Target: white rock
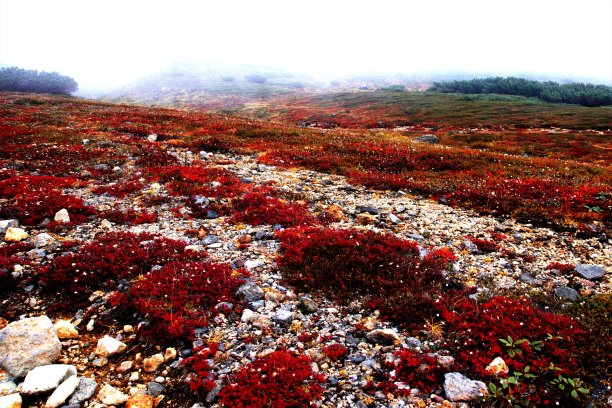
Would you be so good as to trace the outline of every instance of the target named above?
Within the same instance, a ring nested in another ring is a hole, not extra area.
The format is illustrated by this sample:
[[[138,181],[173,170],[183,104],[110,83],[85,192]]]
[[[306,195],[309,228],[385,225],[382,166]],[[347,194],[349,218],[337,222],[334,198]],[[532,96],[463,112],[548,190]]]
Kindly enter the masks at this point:
[[[254,312],[249,309],[244,309],[244,310],[241,317],[241,322],[246,323],[250,322],[254,315]]]
[[[12,394],[16,392],[17,388],[16,384],[12,381],[3,381],[5,382],[0,382],[0,396],[6,396]]]
[[[55,241],[55,239],[50,235],[46,233],[41,233],[36,236],[35,241],[35,246],[38,248],[47,246]]]
[[[10,227],[6,230],[5,237],[5,241],[10,242],[19,242],[24,240],[28,238],[29,234],[24,230],[20,228],[14,227]]]
[[[150,142],[154,142],[157,141],[158,136],[156,134],[152,134],[147,136],[147,140]]]
[[[100,223],[100,227],[106,229],[111,229],[112,227],[112,226],[111,222],[106,219],[105,219]]]
[[[0,408],[21,408],[22,404],[22,399],[20,394],[17,393],[6,396],[4,396],[0,397]]]
[[[107,405],[119,405],[125,403],[129,396],[125,394],[108,384],[105,384],[100,390],[97,395],[100,402]]]
[[[70,217],[68,211],[65,209],[61,209],[56,213],[54,217],[54,221],[59,222],[65,223],[69,223],[70,221]]]
[[[107,335],[98,340],[96,349],[95,350],[95,354],[99,356],[106,357],[112,356],[121,353],[127,349],[127,345]]]
[[[501,374],[506,374],[510,371],[507,365],[504,360],[500,357],[496,357],[485,369],[486,372],[491,375],[498,376]]]
[[[56,389],[63,381],[72,376],[76,377],[77,373],[76,369],[73,365],[57,364],[49,365],[36,367],[27,374],[22,385],[21,393],[28,395],[43,393]]]
[[[63,404],[73,393],[79,384],[79,378],[75,375],[70,377],[60,384],[51,395],[46,402],[45,408],[56,408]]]
[[[14,219],[10,219],[8,220],[0,220],[0,231],[1,233],[5,233],[8,228],[11,227],[18,227],[19,223],[18,220]]]

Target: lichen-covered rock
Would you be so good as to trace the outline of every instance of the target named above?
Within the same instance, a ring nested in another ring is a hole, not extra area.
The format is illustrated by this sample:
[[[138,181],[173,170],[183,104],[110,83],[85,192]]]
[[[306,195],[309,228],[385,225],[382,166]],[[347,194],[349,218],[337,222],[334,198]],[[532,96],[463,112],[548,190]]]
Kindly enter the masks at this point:
[[[6,238],[4,238],[6,242],[19,242],[24,240],[28,238],[29,234],[24,230],[20,228],[14,227],[10,227],[6,229],[5,237]]]
[[[605,274],[605,269],[598,265],[578,264],[575,268],[576,272],[586,279],[593,280],[602,278]]]
[[[28,318],[11,323],[0,331],[0,366],[9,372],[10,375],[16,377],[23,377],[31,370],[36,367],[54,363],[60,357],[61,349],[61,344],[57,336],[51,320],[46,316],[40,316],[38,317]]]
[[[164,356],[161,354],[156,354],[152,356],[143,360],[143,369],[145,372],[149,372],[149,373],[157,371],[157,370],[160,366],[160,365],[164,363]]]
[[[70,405],[79,405],[93,396],[97,388],[97,382],[90,378],[84,377],[80,377],[78,386],[74,392],[71,396],[69,402]]]
[[[137,393],[128,398],[126,402],[126,408],[153,408],[154,404],[154,398],[149,395]]]
[[[507,365],[504,360],[500,357],[496,357],[485,369],[486,372],[491,375],[495,376],[504,375],[508,373],[509,369]]]
[[[66,320],[60,320],[54,324],[54,328],[59,339],[73,339],[78,338],[79,334],[74,325]]]
[[[109,384],[105,384],[98,393],[97,397],[101,403],[108,405],[119,405],[125,403],[129,397]]]

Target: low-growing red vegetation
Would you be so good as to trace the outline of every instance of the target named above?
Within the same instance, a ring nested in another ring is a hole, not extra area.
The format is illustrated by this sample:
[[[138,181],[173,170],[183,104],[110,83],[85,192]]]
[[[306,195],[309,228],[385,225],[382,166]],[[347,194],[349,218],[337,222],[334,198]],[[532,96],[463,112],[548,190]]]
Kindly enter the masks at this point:
[[[442,282],[442,273],[454,258],[453,252],[445,248],[430,252],[422,258],[420,249],[416,243],[398,238],[392,235],[377,234],[373,232],[347,229],[297,228],[283,231],[279,234],[281,241],[281,254],[277,261],[284,281],[300,290],[318,292],[343,302],[349,302],[354,299],[365,300],[370,307],[379,309],[384,316],[403,324],[415,324],[431,314]]]
[[[0,293],[5,294],[11,292],[16,286],[16,281],[12,275],[14,265],[27,263],[28,261],[16,255],[19,253],[28,251],[34,248],[30,243],[17,243],[0,246]]]
[[[276,197],[270,195],[268,190],[264,190],[260,191],[256,190],[248,193],[234,201],[232,207],[232,218],[234,222],[244,222],[252,225],[273,224],[279,224],[285,227],[304,226],[310,226],[318,223],[317,219],[309,213],[305,205],[284,201]]]
[[[429,393],[440,388],[444,381],[444,374],[451,371],[451,367],[444,367],[438,362],[437,355],[433,354],[420,354],[411,350],[403,349],[394,353],[397,361],[393,366],[395,373],[393,380],[397,382],[401,382],[410,389],[417,389],[422,393]]]
[[[486,253],[495,252],[499,250],[500,246],[496,243],[490,240],[483,239],[477,238],[470,236],[465,237],[475,245],[480,252]]]
[[[88,297],[91,292],[99,289],[112,290],[116,289],[119,280],[129,280],[141,274],[149,272],[153,265],[162,265],[174,261],[196,259],[201,255],[194,252],[185,251],[186,243],[151,234],[135,234],[124,232],[111,232],[99,236],[79,249],[76,253],[72,253],[55,258],[50,264],[39,269],[38,274],[45,290],[54,293],[58,292],[65,300],[74,300],[74,306]]]
[[[35,192],[19,196],[0,208],[0,217],[12,217],[17,218],[23,225],[36,225],[47,218],[52,220],[57,212],[62,209],[66,209],[69,214],[71,224],[79,224],[85,222],[91,216],[97,213],[95,209],[86,205],[83,200],[75,196],[67,194],[62,194],[54,190],[39,190]]]
[[[129,208],[127,209],[116,209],[110,210],[100,213],[100,217],[108,220],[115,223],[123,225],[136,225],[141,224],[154,223],[157,219],[157,215],[153,212],[141,211],[137,211],[133,209]]]
[[[194,328],[206,326],[215,306],[222,302],[238,303],[234,293],[243,282],[239,271],[232,270],[228,264],[209,262],[172,262],[164,265],[161,269],[150,271],[141,279],[132,284],[127,292],[114,294],[110,304],[126,311],[134,311],[148,320],[148,324],[141,332],[157,339],[171,340],[183,338],[192,338]]]
[[[123,198],[136,192],[140,191],[143,187],[142,183],[138,181],[127,181],[125,182],[121,182],[103,185],[98,186],[93,189],[92,192],[99,195],[106,194],[119,198]]]
[[[215,385],[215,383],[211,377],[212,366],[210,364],[211,359],[215,356],[219,348],[218,343],[211,343],[205,346],[198,347],[193,350],[193,355],[183,360],[183,364],[190,372],[188,379],[189,388],[194,392],[199,392],[208,393]]]
[[[441,315],[445,322],[448,340],[444,346],[452,351],[457,367],[463,372],[469,372],[481,379],[501,384],[485,370],[488,364],[496,357],[502,357],[510,369],[509,376],[518,371],[523,377],[519,384],[511,385],[509,391],[514,398],[527,400],[531,404],[540,405],[553,405],[558,401],[566,401],[571,404],[574,399],[563,396],[553,382],[560,375],[571,378],[575,377],[580,366],[579,353],[585,334],[579,323],[567,316],[542,311],[533,307],[528,299],[514,299],[496,296],[483,302],[465,298],[458,301],[439,303]]]
[[[321,384],[325,381],[323,376],[315,374],[312,370],[310,359],[304,356],[295,355],[285,350],[277,350],[246,365],[230,379],[230,382],[219,392],[219,399],[222,406],[229,408],[260,407],[275,408],[303,407],[314,406],[315,402],[320,399],[323,391]]]
[[[339,360],[344,358],[349,353],[349,349],[339,344],[333,344],[328,346],[324,346],[323,349],[324,354],[331,360],[335,362]]]

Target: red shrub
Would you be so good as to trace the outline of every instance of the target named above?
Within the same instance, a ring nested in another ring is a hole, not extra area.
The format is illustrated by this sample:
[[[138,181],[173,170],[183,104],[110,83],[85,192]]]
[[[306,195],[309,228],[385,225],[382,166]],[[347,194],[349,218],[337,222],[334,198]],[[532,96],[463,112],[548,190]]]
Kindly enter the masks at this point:
[[[195,195],[201,195],[209,197],[234,197],[241,191],[242,185],[241,181],[232,173],[222,168],[218,167],[186,166],[161,166],[147,168],[147,172],[150,176],[151,181],[156,181],[162,183],[167,183],[168,190],[175,195],[189,197]]]
[[[143,145],[139,154],[139,158],[136,160],[135,164],[138,166],[170,166],[178,164],[178,160],[175,156],[156,146],[152,145]]]
[[[135,181],[128,181],[126,182],[122,182],[110,184],[99,186],[93,189],[92,192],[99,195],[106,194],[119,198],[123,198],[136,192],[141,190],[143,187],[142,183]]]
[[[59,193],[53,190],[40,190],[33,193],[21,196],[12,202],[3,206],[0,210],[0,216],[16,217],[23,225],[35,225],[47,218],[53,219],[55,213],[62,209],[67,209],[70,216],[71,224],[79,224],[85,222],[89,216],[96,214],[95,209],[86,205],[82,199],[71,195]]]
[[[478,250],[484,253],[488,253],[497,251],[501,248],[500,247],[497,243],[494,242],[489,240],[476,238],[471,236],[467,236],[466,238],[470,241],[476,246]]]
[[[193,355],[183,360],[183,365],[192,371],[188,377],[188,382],[190,389],[194,392],[200,392],[208,393],[215,385],[215,383],[211,377],[211,370],[212,368],[209,362],[218,351],[218,343],[209,343],[206,348],[205,346],[198,347],[193,350]]]
[[[28,243],[16,243],[4,246],[0,246],[0,294],[5,294],[15,289],[16,283],[12,275],[14,264],[21,264],[28,262],[15,254],[22,252],[30,251],[34,246]]]
[[[333,345],[323,347],[323,351],[328,358],[334,362],[344,358],[349,353],[349,349],[339,344],[331,344]]]
[[[219,399],[222,405],[229,408],[261,407],[276,408],[282,408],[314,406],[314,402],[320,399],[323,390],[320,384],[324,382],[323,376],[314,374],[310,366],[311,362],[307,357],[294,355],[284,350],[280,350],[258,359],[243,367],[219,393]]]
[[[234,201],[232,208],[232,220],[235,222],[244,222],[252,225],[273,224],[279,224],[286,227],[317,224],[316,218],[309,213],[305,205],[289,202],[285,202],[275,197],[268,195],[266,191],[253,191]]]
[[[355,298],[369,300],[369,306],[380,309],[384,315],[401,323],[410,324],[419,321],[430,313],[442,280],[442,272],[455,257],[446,249],[431,252],[421,260],[418,244],[393,236],[346,229],[298,228],[280,232],[282,254],[277,261],[285,282],[303,291],[314,291],[347,303]]]
[[[419,354],[410,350],[404,349],[396,352],[395,355],[399,360],[394,366],[395,374],[394,380],[402,382],[412,389],[418,389],[422,393],[429,393],[441,387],[444,381],[444,374],[451,370],[440,365],[437,360],[437,356],[432,354]]]
[[[82,247],[78,252],[55,258],[50,265],[40,268],[38,273],[47,292],[60,292],[64,297],[78,301],[86,299],[91,291],[101,289],[112,290],[116,288],[119,280],[132,278],[147,272],[155,265],[161,265],[174,261],[192,258],[196,259],[199,255],[194,252],[185,252],[186,243],[150,234],[135,234],[124,232],[111,232],[97,237],[92,241]]]
[[[547,395],[554,396],[557,392],[549,382],[559,374],[574,378],[580,365],[577,356],[584,338],[584,333],[579,324],[567,316],[544,312],[534,308],[527,299],[513,299],[496,296],[482,303],[467,298],[457,302],[440,302],[441,314],[445,321],[450,340],[444,346],[454,351],[456,363],[461,370],[475,374],[478,378],[485,379],[490,378],[484,369],[496,357],[501,356],[512,372],[523,371],[528,365],[532,374],[536,375],[531,386],[523,397],[528,399],[534,404],[543,404]],[[510,346],[502,341],[507,342],[510,338],[514,344]],[[550,369],[552,364],[560,371]]]
[[[237,289],[244,281],[237,277],[240,275],[227,264],[207,262],[187,263],[173,262],[165,265],[161,269],[149,272],[143,278],[134,283],[126,293],[116,294],[111,303],[123,309],[132,310],[148,318],[149,324],[143,333],[158,339],[172,340],[180,338],[192,338],[194,328],[206,326],[214,307],[221,302],[237,303],[235,293]]]
[[[0,181],[0,197],[11,198],[18,196],[26,196],[34,192],[38,192],[42,191],[47,192],[51,190],[60,190],[64,188],[72,186],[78,183],[78,180],[72,178],[68,178],[49,176],[23,175],[6,178]]]
[[[127,209],[123,210],[118,209],[106,211],[100,214],[100,218],[106,219],[112,222],[123,225],[136,225],[141,224],[152,223],[157,220],[157,216],[154,212],[148,213],[147,211],[139,212],[132,209]]]
[[[555,262],[551,262],[547,267],[547,269],[552,270],[554,269],[559,271],[562,274],[570,274],[574,272],[575,270],[575,265],[573,264],[566,264]]]

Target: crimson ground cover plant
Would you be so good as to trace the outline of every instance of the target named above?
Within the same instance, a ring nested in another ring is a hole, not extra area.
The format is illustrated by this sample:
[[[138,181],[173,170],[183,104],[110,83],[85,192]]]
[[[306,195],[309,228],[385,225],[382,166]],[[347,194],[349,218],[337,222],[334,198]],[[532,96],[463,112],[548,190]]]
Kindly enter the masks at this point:
[[[218,343],[210,343],[205,346],[196,347],[193,351],[193,356],[183,359],[183,364],[190,372],[187,382],[190,388],[194,392],[200,392],[207,393],[217,384],[213,380],[211,374],[212,367],[210,362],[217,352],[219,348]]]
[[[87,298],[91,292],[99,289],[112,290],[116,288],[119,280],[128,280],[147,272],[155,265],[161,265],[174,261],[182,260],[197,259],[201,254],[185,250],[186,243],[147,233],[135,234],[124,232],[111,232],[97,236],[94,240],[82,246],[77,252],[55,258],[49,265],[39,268],[37,273],[46,292],[58,293],[65,300],[72,300],[76,306]]]
[[[220,391],[219,398],[221,405],[228,408],[266,407],[271,408],[291,408],[315,406],[315,402],[321,398],[323,389],[320,385],[325,382],[324,376],[313,373],[311,366],[311,360],[304,356],[294,354],[286,350],[277,350],[246,365],[230,378],[230,382]]]
[[[422,393],[430,393],[440,388],[444,381],[444,374],[451,371],[451,367],[444,367],[440,365],[435,354],[421,354],[411,350],[405,349],[396,351],[395,356],[398,360],[392,367],[395,373],[392,378],[394,382],[402,382],[411,389],[417,389]]]
[[[123,181],[125,182],[120,182],[98,186],[93,189],[92,192],[99,195],[106,194],[119,198],[123,198],[136,192],[139,192],[143,187],[142,183],[138,181]]]
[[[171,262],[158,269],[149,272],[130,286],[129,290],[123,293],[115,293],[110,302],[124,312],[133,311],[148,319],[148,324],[142,333],[158,340],[162,339],[167,341],[183,338],[192,338],[194,328],[205,327],[216,306],[222,302],[238,303],[235,294],[238,287],[244,282],[240,271],[232,270],[229,264],[210,262]]]
[[[457,366],[460,371],[470,373],[477,378],[499,384],[498,380],[488,374],[485,369],[494,358],[501,356],[509,367],[511,376],[516,372],[533,375],[522,380],[516,387],[511,386],[509,392],[516,400],[524,400],[536,405],[551,405],[558,401],[575,402],[572,398],[566,399],[552,382],[560,375],[570,378],[576,377],[580,366],[579,353],[586,335],[580,324],[568,316],[542,311],[533,307],[527,298],[515,299],[499,296],[495,296],[482,302],[466,298],[456,299],[448,298],[438,304],[447,332],[445,348],[452,351]]]
[[[233,202],[232,209],[232,220],[235,222],[244,222],[252,225],[273,224],[279,224],[285,227],[290,227],[302,225],[313,225],[318,223],[317,219],[309,213],[305,205],[292,202],[287,202],[276,197],[267,189],[258,189],[245,194]]]
[[[79,224],[85,222],[91,216],[97,213],[95,209],[85,204],[83,200],[78,197],[68,194],[64,194],[52,189],[42,189],[34,192],[21,195],[0,208],[0,216],[17,218],[23,225],[36,225],[47,218],[52,220],[57,212],[62,209],[66,209],[69,214],[71,224]]]
[[[100,213],[100,218],[106,219],[112,222],[123,225],[134,225],[152,223],[157,220],[157,215],[155,212],[139,211],[129,208],[127,209],[113,209]]]
[[[430,317],[443,280],[443,272],[455,258],[451,251],[447,248],[432,251],[422,258],[419,247],[416,243],[401,239],[393,235],[350,229],[315,228],[292,228],[279,233],[282,254],[276,260],[285,282],[304,292],[316,292],[343,302],[349,302],[355,299],[366,301],[368,306],[379,309],[383,315],[401,324],[412,324],[421,322],[424,317]]]
[[[16,175],[0,180],[0,197],[7,198],[13,198],[19,196],[24,196],[36,192],[42,191],[46,192],[50,190],[61,190],[68,187],[79,185],[79,181],[75,178],[70,178],[50,176],[26,175]]]
[[[22,242],[20,243],[8,244],[0,247],[0,293],[4,294],[9,293],[16,287],[16,281],[12,276],[14,264],[24,264],[30,262],[17,255],[18,253],[27,252],[35,247],[31,244]]]

